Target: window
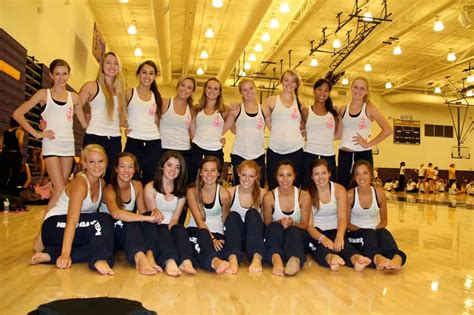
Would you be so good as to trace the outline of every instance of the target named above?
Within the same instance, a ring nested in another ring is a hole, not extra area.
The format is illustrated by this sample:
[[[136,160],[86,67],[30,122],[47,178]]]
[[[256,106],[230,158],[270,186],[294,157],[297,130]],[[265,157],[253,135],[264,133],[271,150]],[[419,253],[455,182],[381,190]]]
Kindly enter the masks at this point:
[[[452,138],[453,136],[453,126],[441,125],[439,125],[425,124],[425,136],[428,137],[441,137]]]

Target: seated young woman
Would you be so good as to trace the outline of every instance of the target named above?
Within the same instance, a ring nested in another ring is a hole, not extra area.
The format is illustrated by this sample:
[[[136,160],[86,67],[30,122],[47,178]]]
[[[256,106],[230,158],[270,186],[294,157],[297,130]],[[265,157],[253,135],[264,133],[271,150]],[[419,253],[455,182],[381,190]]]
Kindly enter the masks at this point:
[[[196,273],[195,264],[193,260],[193,248],[191,244],[186,230],[183,225],[178,223],[186,201],[185,197],[187,178],[187,169],[185,161],[182,155],[178,151],[169,150],[163,154],[157,166],[154,180],[145,185],[145,200],[147,208],[152,213],[156,213],[160,216],[159,223],[152,236],[158,258],[158,262],[163,266],[168,274],[174,276],[180,275],[183,272],[193,275]]]
[[[295,187],[296,171],[294,164],[289,160],[280,160],[277,165],[275,176],[278,186],[274,189],[269,191],[264,195],[263,204],[263,216],[265,224],[267,225],[265,233],[265,245],[266,249],[265,260],[267,263],[273,266],[272,273],[279,276],[290,275],[295,275],[303,266],[306,259],[307,229],[311,205],[311,199],[308,193]]]
[[[229,213],[230,201],[230,195],[227,190],[218,183],[220,164],[219,159],[214,156],[206,156],[201,161],[199,165],[195,185],[187,190],[186,196],[192,216],[188,224],[188,231],[190,236],[190,240],[195,244],[195,254],[199,267],[211,271],[218,273],[226,272],[229,267],[229,263],[226,259],[229,255],[229,251],[224,238],[224,222]]]
[[[328,162],[324,159],[315,159],[310,166],[311,174],[308,191],[311,197],[312,203],[312,215],[310,215],[310,224],[308,224],[308,231],[311,237],[310,244],[312,256],[318,264],[325,267],[329,267],[333,271],[337,271],[341,265],[347,265],[354,268],[357,271],[362,271],[365,267],[371,263],[370,259],[362,255],[347,242],[345,235],[348,221],[347,214],[347,194],[345,188],[341,185],[330,181],[331,173],[331,168]]]
[[[70,269],[73,263],[88,262],[90,269],[98,271],[101,275],[112,275],[113,257],[113,222],[107,214],[96,212],[101,201],[104,182],[103,177],[107,164],[107,155],[101,146],[94,144],[85,147],[82,154],[83,171],[65,187],[56,203],[45,215],[41,230],[41,234],[44,247],[43,252],[37,252],[31,259],[31,264],[52,263],[61,269]]]
[[[144,232],[145,229],[155,229],[155,224],[160,218],[159,214],[155,213],[150,216],[142,215],[146,211],[143,194],[143,187],[141,182],[133,179],[138,170],[138,164],[134,154],[127,152],[122,152],[117,157],[111,176],[110,183],[104,190],[104,200],[100,207],[100,212],[108,213],[114,218],[114,253],[121,249],[124,250],[128,263],[136,266],[139,273],[146,275],[153,275],[162,270],[155,261],[153,253],[153,245],[149,240],[145,239]]]
[[[242,258],[244,249],[250,263],[249,272],[253,273],[262,271],[262,260],[265,252],[264,239],[264,234],[265,226],[262,219],[261,206],[265,192],[264,188],[260,188],[260,168],[256,161],[250,160],[245,160],[237,166],[237,172],[239,179],[239,185],[227,188],[232,197],[230,212],[225,222],[225,241],[231,251],[228,258],[230,265],[228,269],[228,273],[236,274],[238,268],[238,264]]]
[[[388,222],[387,211],[387,200],[382,188],[372,186],[373,176],[373,169],[370,163],[364,160],[360,160],[355,163],[353,167],[354,173],[353,181],[357,186],[348,191],[348,205],[350,221],[348,225],[349,232],[347,234],[349,242],[364,255],[371,259],[375,267],[379,270],[393,270],[398,271],[406,261],[406,255],[398,248],[397,244],[392,235],[386,228]]]

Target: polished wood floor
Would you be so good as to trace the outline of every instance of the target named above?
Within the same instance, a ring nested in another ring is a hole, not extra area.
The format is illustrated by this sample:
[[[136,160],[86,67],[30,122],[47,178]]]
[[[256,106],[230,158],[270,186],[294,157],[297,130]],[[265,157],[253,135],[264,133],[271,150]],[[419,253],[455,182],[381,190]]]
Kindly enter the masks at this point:
[[[461,196],[449,197],[445,194],[412,196],[405,202],[396,201],[398,195],[393,194],[389,206],[389,228],[408,257],[407,263],[401,272],[395,274],[368,269],[359,274],[348,268],[343,268],[338,272],[332,272],[317,265],[312,259],[308,260],[303,270],[294,277],[278,277],[272,275],[268,267],[260,274],[249,274],[247,270],[248,262],[242,265],[237,275],[216,275],[200,270],[196,276],[184,276],[173,278],[163,274],[150,277],[139,275],[134,268],[125,263],[123,255],[119,255],[114,277],[101,276],[89,270],[85,264],[75,264],[71,270],[59,270],[50,265],[29,266],[32,239],[39,226],[43,207],[30,207],[28,212],[0,214],[0,314],[24,314],[34,309],[40,304],[54,300],[75,297],[95,297],[99,296],[120,297],[141,301],[144,306],[161,314],[291,314],[342,313],[363,314],[371,313],[426,314],[474,314],[474,218],[473,197]],[[443,205],[441,201],[450,201],[454,204]],[[427,203],[415,202],[424,199]]]

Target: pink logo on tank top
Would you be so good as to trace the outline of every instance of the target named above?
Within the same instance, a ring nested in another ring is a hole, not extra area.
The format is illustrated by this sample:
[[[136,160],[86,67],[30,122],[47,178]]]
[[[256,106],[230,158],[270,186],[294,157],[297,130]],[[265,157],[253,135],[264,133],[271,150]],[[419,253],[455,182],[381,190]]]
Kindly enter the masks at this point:
[[[67,120],[71,121],[73,118],[73,109],[74,108],[70,107],[67,109],[66,116]]]
[[[260,116],[257,120],[256,128],[259,130],[262,130],[264,127],[264,119],[261,117]]]
[[[185,128],[189,128],[191,124],[191,118],[188,114],[185,119],[184,126],[185,124]]]
[[[156,112],[156,108],[157,108],[156,104],[154,104],[148,109],[147,114],[150,116],[154,116]]]
[[[362,117],[359,122],[358,127],[358,129],[366,129],[367,127],[367,120],[363,117]]]
[[[334,129],[335,125],[335,122],[333,117],[331,116],[332,117],[328,117],[326,124],[326,127],[329,129]]]
[[[220,120],[219,114],[216,114],[213,122],[213,126],[217,128],[220,127],[221,127],[222,123],[221,118]]]
[[[297,108],[293,108],[290,115],[290,119],[295,120],[298,118],[298,112]]]

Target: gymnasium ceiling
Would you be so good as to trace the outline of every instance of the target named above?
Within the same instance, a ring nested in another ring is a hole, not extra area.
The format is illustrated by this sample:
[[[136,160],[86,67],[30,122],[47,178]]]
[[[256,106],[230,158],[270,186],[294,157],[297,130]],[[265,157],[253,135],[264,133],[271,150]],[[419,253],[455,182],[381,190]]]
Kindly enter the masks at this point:
[[[141,61],[151,59],[160,64],[162,85],[184,74],[193,74],[200,82],[211,76],[216,76],[230,85],[235,82],[236,75],[243,66],[245,51],[245,61],[249,61],[250,54],[255,53],[257,61],[250,62],[251,69],[245,70],[247,76],[279,77],[281,69],[287,69],[291,60],[291,67],[298,71],[306,84],[311,85],[317,78],[325,76],[330,66],[343,56],[337,53],[347,45],[347,32],[350,31],[349,39],[354,40],[357,28],[370,27],[373,23],[356,22],[361,18],[353,18],[335,34],[338,24],[337,14],[341,12],[340,19],[342,24],[354,13],[356,0],[223,0],[223,6],[219,8],[213,7],[212,0],[130,0],[126,5],[116,0],[89,0],[89,4],[107,44],[107,49],[118,53],[128,74],[133,73]],[[432,93],[436,85],[442,87],[444,93],[454,93],[453,83],[458,90],[473,83],[466,83],[467,69],[474,68],[474,27],[466,25],[466,17],[474,21],[474,0],[387,0],[388,21],[384,20],[382,0],[358,1],[359,17],[367,11],[371,11],[374,18],[383,18],[374,29],[340,64],[334,71],[337,76],[342,70],[346,73],[338,80],[337,87],[341,85],[342,77],[353,78],[359,75],[366,75],[370,80],[373,88],[388,93],[395,91],[408,91]],[[310,41],[315,48],[321,41],[323,27],[328,41],[310,56]],[[434,32],[433,27],[436,15],[442,20],[445,28],[442,32]],[[394,40],[389,38],[397,38],[402,50],[402,55],[393,55]],[[336,35],[342,42],[343,48],[334,50],[331,45]],[[136,23],[137,35],[129,35],[126,30],[132,22]],[[291,9],[289,13],[280,13],[280,5],[286,1]],[[278,18],[280,28],[274,29],[269,27],[271,18]],[[205,38],[207,27],[213,28],[215,34],[214,38]],[[133,56],[137,44],[143,50],[143,57]],[[271,41],[265,42],[260,38],[265,31],[269,32]],[[456,60],[452,62],[447,60],[448,51],[456,53]],[[201,59],[199,55],[204,48],[208,51],[209,58]],[[263,52],[254,52],[257,42],[263,45]],[[314,56],[320,65],[311,68],[310,61]],[[372,72],[364,72],[365,63],[372,64]],[[263,79],[257,84],[269,86],[271,80]],[[394,84],[392,89],[385,89],[386,81]],[[204,75],[195,74],[199,67],[203,67]],[[464,14],[464,27],[459,20],[460,13]]]

